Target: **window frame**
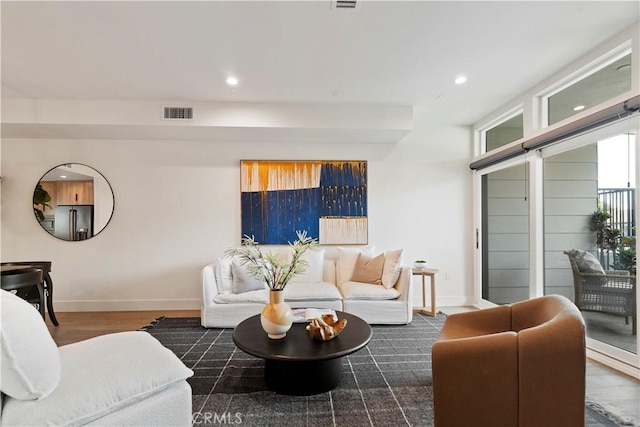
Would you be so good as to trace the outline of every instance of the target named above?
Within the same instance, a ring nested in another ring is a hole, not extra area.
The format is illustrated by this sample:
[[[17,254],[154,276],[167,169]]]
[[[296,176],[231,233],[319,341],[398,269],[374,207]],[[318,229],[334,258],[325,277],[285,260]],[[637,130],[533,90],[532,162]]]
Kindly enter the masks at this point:
[[[511,108],[475,129],[475,137],[477,141],[476,146],[479,146],[479,154],[483,154],[494,151],[496,150],[487,151],[486,146],[486,133],[489,131],[519,115],[522,115],[523,119],[523,137],[525,132],[525,117],[524,108],[522,104],[516,106]],[[498,150],[508,146],[516,145],[523,138],[519,138],[496,149]]]
[[[553,96],[600,71],[611,64],[627,55],[632,55],[632,70],[635,69],[633,60],[631,40],[628,40],[615,48],[608,51],[608,52],[555,82],[534,96],[534,101],[537,106],[539,125],[540,129],[544,129],[574,120],[577,116],[598,109],[603,105],[624,95],[628,92],[614,96],[580,112],[552,124],[549,124],[549,99]],[[633,80],[630,85],[633,89]]]

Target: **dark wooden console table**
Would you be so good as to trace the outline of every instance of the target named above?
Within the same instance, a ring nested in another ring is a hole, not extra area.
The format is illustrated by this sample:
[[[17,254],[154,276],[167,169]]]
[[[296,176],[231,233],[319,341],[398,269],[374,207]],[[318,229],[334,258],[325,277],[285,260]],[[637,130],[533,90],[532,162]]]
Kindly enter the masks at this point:
[[[53,283],[50,275],[52,262],[50,261],[22,261],[18,262],[5,262],[1,263],[2,275],[6,273],[10,275],[12,271],[16,271],[33,268],[42,270],[42,289],[46,303],[46,309],[51,320],[51,321],[55,326],[59,325],[54,313],[52,296],[53,292]],[[41,313],[44,319],[44,301],[40,302],[41,309]],[[4,289],[4,284],[2,288]]]
[[[265,360],[265,382],[270,389],[283,394],[298,395],[309,395],[330,391],[338,385],[342,377],[342,358],[366,346],[372,337],[372,329],[365,321],[351,314],[337,311],[338,319],[347,318],[347,325],[336,338],[325,342],[315,340],[306,329],[304,323],[294,323],[283,339],[270,339],[260,325],[260,315],[253,316],[238,324],[233,333],[233,340],[237,347],[247,353]]]

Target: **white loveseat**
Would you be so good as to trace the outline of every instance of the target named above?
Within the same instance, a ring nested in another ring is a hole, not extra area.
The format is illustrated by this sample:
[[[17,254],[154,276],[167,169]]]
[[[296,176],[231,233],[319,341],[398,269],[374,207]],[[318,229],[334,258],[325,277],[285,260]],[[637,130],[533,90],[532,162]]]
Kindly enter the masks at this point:
[[[192,419],[192,403],[191,388],[186,379],[194,374],[173,353],[148,333],[137,331],[109,334],[57,348],[41,316],[29,303],[6,291],[0,290],[2,318],[1,338],[0,413],[0,426],[79,426],[83,425],[108,426],[190,426]]]
[[[402,264],[400,251],[385,251],[385,264],[383,281],[386,285],[353,281],[359,257],[371,257],[375,254],[372,247],[366,248],[324,248],[306,252],[304,256],[308,264],[305,273],[295,276],[284,290],[285,301],[293,308],[329,308],[354,314],[370,324],[406,324],[411,322],[413,314],[411,268]],[[212,328],[223,328],[234,327],[246,318],[260,313],[268,299],[268,290],[263,284],[252,290],[239,289],[236,282],[243,274],[230,258],[220,258],[216,261],[204,267],[202,273],[203,297],[201,311],[201,326]],[[269,251],[287,251],[289,247],[269,247]],[[391,263],[395,258],[398,263]]]

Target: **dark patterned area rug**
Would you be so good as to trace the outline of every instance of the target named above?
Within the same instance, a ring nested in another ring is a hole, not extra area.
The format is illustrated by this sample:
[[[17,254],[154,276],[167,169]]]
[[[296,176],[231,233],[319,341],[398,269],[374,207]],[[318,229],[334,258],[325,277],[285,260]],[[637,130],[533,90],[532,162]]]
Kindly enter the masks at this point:
[[[337,388],[329,392],[311,396],[285,396],[269,391],[265,385],[263,375],[263,360],[249,355],[236,348],[232,340],[232,329],[207,329],[200,327],[200,318],[161,318],[145,329],[176,354],[195,374],[189,381],[193,391],[194,425],[290,426],[333,426],[340,427],[363,426],[433,426],[433,416],[431,369],[431,346],[436,339],[445,318],[443,314],[435,318],[415,314],[412,324],[401,326],[373,326],[373,338],[365,348],[343,359],[343,380]],[[619,426],[602,413],[587,407],[585,414],[585,426]]]

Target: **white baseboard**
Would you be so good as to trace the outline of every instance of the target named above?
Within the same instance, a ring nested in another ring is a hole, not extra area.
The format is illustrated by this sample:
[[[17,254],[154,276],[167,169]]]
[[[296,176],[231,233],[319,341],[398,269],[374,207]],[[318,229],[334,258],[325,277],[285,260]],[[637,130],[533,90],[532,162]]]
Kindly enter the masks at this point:
[[[440,297],[436,296],[437,307],[452,307],[469,306],[473,306],[473,300],[471,297],[461,296],[450,296]]]
[[[81,301],[66,301],[56,300],[54,303],[54,308],[56,312],[80,312],[103,311],[138,311],[161,310],[199,310],[201,307],[201,299],[184,299],[182,300],[103,300]]]

